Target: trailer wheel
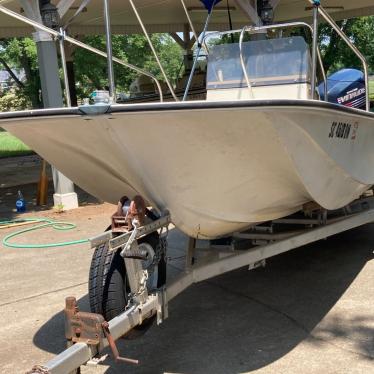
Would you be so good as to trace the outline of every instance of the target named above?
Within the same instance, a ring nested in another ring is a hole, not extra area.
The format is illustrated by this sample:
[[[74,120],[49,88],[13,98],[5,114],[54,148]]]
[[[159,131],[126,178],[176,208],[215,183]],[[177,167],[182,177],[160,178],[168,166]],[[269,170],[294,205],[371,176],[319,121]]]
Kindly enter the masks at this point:
[[[105,320],[109,321],[124,311],[128,302],[128,295],[130,291],[128,283],[124,261],[119,251],[110,251],[107,244],[103,244],[95,249],[91,263],[89,277],[89,298],[91,311],[94,313],[102,314]],[[158,288],[162,286],[166,283],[166,263],[164,254],[160,259],[159,263],[155,267],[154,275],[157,277],[155,282]],[[147,243],[155,250],[159,242],[159,236],[156,231],[139,240],[139,244],[143,243]],[[144,330],[145,326],[138,326],[139,330]],[[142,324],[147,325],[146,320]]]

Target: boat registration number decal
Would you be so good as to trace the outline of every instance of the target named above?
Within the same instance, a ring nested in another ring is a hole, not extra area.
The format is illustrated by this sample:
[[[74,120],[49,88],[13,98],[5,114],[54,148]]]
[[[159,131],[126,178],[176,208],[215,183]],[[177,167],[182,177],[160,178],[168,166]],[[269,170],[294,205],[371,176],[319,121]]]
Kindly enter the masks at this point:
[[[348,139],[350,134],[352,125],[348,123],[334,121],[331,126],[329,136],[329,138],[331,138]]]

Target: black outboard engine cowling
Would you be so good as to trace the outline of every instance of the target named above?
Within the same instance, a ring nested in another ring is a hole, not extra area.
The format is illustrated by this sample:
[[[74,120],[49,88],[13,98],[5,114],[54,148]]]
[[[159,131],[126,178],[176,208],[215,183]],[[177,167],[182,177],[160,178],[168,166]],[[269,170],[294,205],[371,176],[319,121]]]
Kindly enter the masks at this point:
[[[365,110],[366,106],[366,92],[364,75],[361,71],[354,69],[343,69],[331,75],[327,78],[328,96],[328,101],[332,103],[343,105],[348,107],[357,108]],[[319,93],[322,100],[324,100],[324,83],[322,82],[318,87]]]

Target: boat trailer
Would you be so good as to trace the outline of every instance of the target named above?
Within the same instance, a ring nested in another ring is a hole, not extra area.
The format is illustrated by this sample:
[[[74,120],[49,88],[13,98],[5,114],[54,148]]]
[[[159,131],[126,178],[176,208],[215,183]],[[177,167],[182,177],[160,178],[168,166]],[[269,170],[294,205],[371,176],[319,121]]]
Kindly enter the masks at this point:
[[[115,341],[125,335],[148,319],[157,318],[158,325],[168,317],[168,303],[179,294],[193,284],[248,265],[250,270],[263,265],[268,258],[368,223],[374,221],[374,196],[359,199],[344,208],[329,213],[316,205],[304,206],[303,216],[291,216],[253,227],[245,232],[233,233],[229,244],[219,244],[212,240],[208,246],[199,248],[197,239],[189,238],[184,271],[168,285],[149,292],[145,284],[147,278],[146,271],[141,267],[141,259],[125,255],[129,252],[139,252],[138,243],[139,239],[160,229],[164,239],[172,217],[167,213],[155,221],[138,227],[135,222],[133,230],[116,236],[111,230],[89,240],[92,248],[105,244],[113,251],[120,251],[124,259],[132,296],[126,310],[108,322],[99,314],[79,311],[74,297],[66,297],[65,314],[65,333],[68,348],[45,364],[35,366],[26,374],[56,374],[79,373],[81,365],[90,364],[95,365],[103,361],[108,355],[99,356],[106,347],[110,347],[115,361],[136,364],[137,360],[120,356]],[[299,230],[274,230],[275,226],[283,228],[288,225],[303,227]],[[247,248],[238,250],[238,243],[248,244]]]

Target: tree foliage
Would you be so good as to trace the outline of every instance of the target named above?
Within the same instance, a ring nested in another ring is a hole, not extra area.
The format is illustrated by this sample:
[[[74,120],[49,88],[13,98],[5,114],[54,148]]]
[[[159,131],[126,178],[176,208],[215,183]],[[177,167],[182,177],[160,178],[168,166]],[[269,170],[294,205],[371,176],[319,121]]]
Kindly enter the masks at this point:
[[[159,80],[164,81],[164,77],[162,75],[155,59],[144,36],[140,35],[114,35],[112,39],[113,51],[114,56],[145,70],[155,75]],[[74,56],[75,73],[78,86],[78,94],[81,98],[86,97],[95,89],[103,89],[108,85],[107,76],[107,68],[106,59],[97,56],[88,51],[81,49],[76,49]],[[168,78],[173,82],[176,80],[182,61],[182,51],[178,44],[167,34],[152,34],[151,39]],[[114,63],[114,69],[117,91],[127,92],[130,85],[139,74],[130,69],[116,63]],[[105,40],[104,36],[87,36],[84,40],[84,42],[100,50],[105,50]]]
[[[9,68],[19,70],[23,69],[26,79],[25,85],[21,82],[16,81],[16,88],[14,91],[18,97],[22,97],[26,107],[41,108],[40,82],[37,61],[37,55],[35,43],[31,38],[13,38],[11,39],[6,39],[0,40],[0,68]]]
[[[21,97],[25,107],[40,108],[42,104],[36,46],[34,41],[29,38],[14,38],[0,41],[0,69],[22,69],[26,74],[26,82],[16,82],[16,88],[12,88],[12,94]],[[107,65],[106,59],[78,47],[74,52],[74,66],[78,98],[82,99],[89,96],[95,89],[104,89],[108,86],[107,75]],[[164,80],[159,68],[144,36],[140,35],[113,35],[112,39],[114,56],[152,73],[160,80]],[[182,61],[182,51],[178,44],[167,34],[154,34],[150,37],[168,77],[173,83],[179,74]],[[139,74],[121,65],[114,63],[115,79],[118,92],[127,92],[131,83]],[[84,42],[105,52],[105,36],[85,36]],[[6,105],[0,107],[1,112],[9,109],[9,100]],[[6,64],[1,65],[2,59]]]
[[[30,106],[30,102],[27,97],[28,96],[23,95],[21,91],[17,90],[12,92],[7,92],[3,95],[0,96],[0,110],[3,111],[13,111],[22,110]]]
[[[354,53],[347,45],[328,24],[321,24],[319,30],[319,41],[325,68],[328,73],[331,73],[345,67],[356,68],[362,70],[362,63]],[[349,38],[359,50],[367,59],[371,72],[374,72],[374,16],[369,17],[364,17],[339,21],[338,24],[341,29]]]

